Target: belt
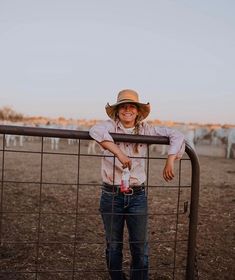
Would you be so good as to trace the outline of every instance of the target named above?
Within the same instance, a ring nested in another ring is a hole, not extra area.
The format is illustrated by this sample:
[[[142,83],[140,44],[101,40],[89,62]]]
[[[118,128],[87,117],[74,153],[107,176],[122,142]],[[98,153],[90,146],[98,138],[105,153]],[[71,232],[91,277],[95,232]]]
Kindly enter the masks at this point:
[[[144,184],[136,186],[130,186],[128,191],[126,192],[121,192],[120,186],[118,185],[112,185],[105,183],[104,182],[102,186],[102,190],[104,190],[104,191],[116,194],[131,195],[141,193],[144,189],[145,191],[145,187]]]

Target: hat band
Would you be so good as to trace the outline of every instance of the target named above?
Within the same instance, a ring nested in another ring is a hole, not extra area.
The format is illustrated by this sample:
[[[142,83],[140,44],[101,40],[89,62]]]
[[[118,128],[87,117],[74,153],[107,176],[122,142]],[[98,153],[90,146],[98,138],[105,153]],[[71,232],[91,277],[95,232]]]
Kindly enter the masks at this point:
[[[135,101],[131,99],[122,99],[117,102],[117,103],[125,101],[129,102],[133,102],[138,103],[138,101]]]

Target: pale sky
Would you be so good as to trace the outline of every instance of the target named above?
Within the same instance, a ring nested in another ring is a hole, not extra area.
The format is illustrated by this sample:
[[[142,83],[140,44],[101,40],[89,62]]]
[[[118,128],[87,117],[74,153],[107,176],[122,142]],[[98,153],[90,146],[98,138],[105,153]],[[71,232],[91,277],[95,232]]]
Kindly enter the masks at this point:
[[[40,115],[50,117],[63,116],[67,118],[106,119],[104,107],[106,103],[115,103],[117,92],[125,88],[132,88],[139,92],[141,102],[150,102],[152,110],[149,119],[169,120],[187,122],[235,124],[235,0],[84,0],[0,0],[0,107],[11,106],[15,111],[28,115]]]

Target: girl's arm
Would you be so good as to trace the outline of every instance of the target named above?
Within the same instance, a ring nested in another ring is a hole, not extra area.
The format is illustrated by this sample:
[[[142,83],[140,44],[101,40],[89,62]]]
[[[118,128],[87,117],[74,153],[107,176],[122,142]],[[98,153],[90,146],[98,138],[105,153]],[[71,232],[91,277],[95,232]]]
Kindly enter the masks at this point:
[[[146,124],[145,128],[147,133],[146,132],[147,135],[158,136],[164,136],[169,137],[170,144],[168,147],[168,155],[176,155],[176,159],[180,159],[182,157],[185,150],[185,138],[183,134],[177,130],[171,128],[165,127],[153,126]]]
[[[167,156],[169,157],[167,158],[165,166],[163,172],[163,177],[167,182],[172,180],[173,179],[175,175],[174,174],[174,162],[177,157],[177,155],[174,155],[172,154]]]
[[[170,143],[168,151],[168,156],[163,172],[163,177],[167,182],[172,180],[174,177],[174,161],[181,158],[184,152],[185,148],[185,139],[183,134],[176,130],[170,128],[162,127],[158,127],[148,126],[149,131],[147,132],[151,135],[161,136],[165,136],[169,137],[169,139]]]
[[[120,149],[114,142],[112,137],[109,132],[115,132],[115,123],[112,121],[108,120],[100,123],[93,126],[89,131],[90,136],[100,144],[103,149],[108,150],[115,155],[122,164],[124,169],[126,167],[131,168],[131,159],[123,152]]]
[[[101,141],[103,142],[99,142],[99,143],[103,148],[108,150],[116,156],[122,164],[124,169],[125,168],[128,167],[130,170],[131,168],[131,159],[125,154],[122,151],[114,142],[108,141]]]

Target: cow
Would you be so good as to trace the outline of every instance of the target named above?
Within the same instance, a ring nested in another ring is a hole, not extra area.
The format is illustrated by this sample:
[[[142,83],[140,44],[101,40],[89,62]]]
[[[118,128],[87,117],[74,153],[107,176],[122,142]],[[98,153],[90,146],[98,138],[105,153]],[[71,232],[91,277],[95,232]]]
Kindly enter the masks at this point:
[[[97,154],[97,147],[99,147],[99,144],[94,140],[89,140],[88,143],[88,151],[87,149],[88,154]]]
[[[203,141],[207,141],[211,142],[211,139],[210,132],[209,128],[203,127],[196,127],[189,125],[186,124],[182,125],[177,125],[172,128],[175,129],[179,131],[183,134],[184,134],[186,143],[190,145],[194,151],[195,149],[196,151],[196,145],[201,142]],[[167,145],[162,145],[161,151],[161,155],[165,155],[167,152]],[[150,148],[151,152],[152,151],[156,149],[156,145],[151,145]]]
[[[235,145],[235,128],[219,128],[211,131],[212,144],[214,145],[218,145],[218,141],[223,144],[226,145],[226,154],[225,156],[228,160],[231,156],[232,152],[232,147],[234,143]]]

